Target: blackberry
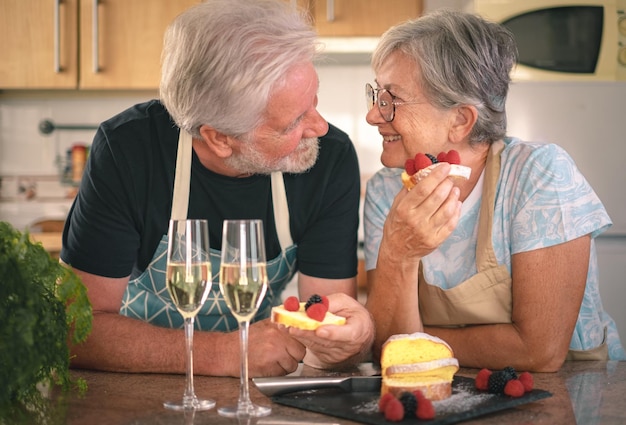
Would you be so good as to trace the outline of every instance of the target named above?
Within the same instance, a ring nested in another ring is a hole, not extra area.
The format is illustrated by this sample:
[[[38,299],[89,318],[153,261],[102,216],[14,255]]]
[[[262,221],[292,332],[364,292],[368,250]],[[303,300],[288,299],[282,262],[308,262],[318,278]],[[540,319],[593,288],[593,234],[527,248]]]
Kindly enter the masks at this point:
[[[416,413],[417,407],[418,402],[414,394],[410,392],[404,392],[400,394],[398,399],[404,407],[404,418],[412,418],[416,417]]]
[[[518,376],[514,368],[510,366],[508,366],[504,368],[502,372],[508,375],[510,379],[518,379]]]
[[[433,155],[428,153],[424,154],[430,159],[433,164],[437,163],[439,162],[437,158]]]
[[[319,303],[322,303],[322,299],[320,295],[316,294],[314,294],[308,299],[305,305],[305,310],[307,310],[311,305]]]
[[[504,394],[504,389],[508,381],[511,379],[508,373],[503,371],[495,371],[489,376],[488,383],[488,392],[494,394]]]

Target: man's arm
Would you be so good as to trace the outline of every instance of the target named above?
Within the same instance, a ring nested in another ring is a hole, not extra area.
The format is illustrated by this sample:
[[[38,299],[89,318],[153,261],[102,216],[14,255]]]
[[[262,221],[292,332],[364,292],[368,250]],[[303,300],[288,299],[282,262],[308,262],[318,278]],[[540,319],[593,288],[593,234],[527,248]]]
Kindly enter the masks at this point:
[[[72,367],[121,372],[185,373],[185,347],[183,330],[160,327],[118,314],[122,300],[129,278],[106,278],[74,269],[85,285],[93,310],[93,329],[87,341],[71,348]],[[266,320],[250,326],[250,347],[256,354],[250,358],[249,368],[251,376],[266,376],[283,375],[294,371],[305,353],[304,347]],[[239,332],[224,333],[216,332],[194,332],[194,372],[201,375],[228,376],[239,376]]]
[[[324,295],[328,296],[332,293],[343,293],[353,298],[357,299],[357,292],[356,277],[341,279],[326,279],[309,276],[299,272],[298,275],[298,291],[301,300],[306,301],[312,294]]]

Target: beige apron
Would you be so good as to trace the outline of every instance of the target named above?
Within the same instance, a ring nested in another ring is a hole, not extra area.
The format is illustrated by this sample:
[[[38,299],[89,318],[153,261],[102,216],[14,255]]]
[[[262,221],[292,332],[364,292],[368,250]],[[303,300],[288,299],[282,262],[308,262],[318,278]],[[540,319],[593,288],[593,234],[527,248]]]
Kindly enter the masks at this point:
[[[501,140],[491,145],[486,164],[481,208],[479,214],[478,235],[476,249],[476,258],[477,274],[453,288],[445,290],[425,282],[421,262],[419,269],[418,279],[419,305],[424,326],[442,326],[450,327],[483,324],[511,323],[512,305],[512,279],[505,265],[498,265],[492,243],[492,226],[496,192],[500,168],[500,155],[505,146]],[[608,349],[605,329],[605,338],[600,346],[590,350],[570,350],[566,360],[608,360]]]

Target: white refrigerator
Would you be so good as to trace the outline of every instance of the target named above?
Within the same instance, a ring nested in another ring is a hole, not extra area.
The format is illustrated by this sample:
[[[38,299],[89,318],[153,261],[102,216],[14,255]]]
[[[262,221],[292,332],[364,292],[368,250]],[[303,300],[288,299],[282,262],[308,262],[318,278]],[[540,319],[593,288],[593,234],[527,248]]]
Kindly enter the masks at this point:
[[[605,308],[616,321],[622,341],[626,345],[626,259],[626,177],[624,173],[626,161],[626,82],[515,82],[511,86],[507,104],[508,134],[529,141],[556,143],[566,149],[573,158],[604,204],[613,222],[613,226],[596,240],[599,260],[600,276],[600,290]]]

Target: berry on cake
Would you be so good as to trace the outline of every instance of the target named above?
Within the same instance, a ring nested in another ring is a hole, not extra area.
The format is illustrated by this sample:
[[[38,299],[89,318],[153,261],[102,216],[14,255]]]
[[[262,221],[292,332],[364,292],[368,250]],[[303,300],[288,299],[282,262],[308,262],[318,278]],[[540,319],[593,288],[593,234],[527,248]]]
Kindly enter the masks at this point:
[[[405,392],[421,391],[425,397],[431,400],[441,400],[447,398],[451,395],[453,378],[459,367],[458,360],[454,358],[453,351],[447,343],[439,338],[425,333],[417,332],[412,334],[400,334],[391,336],[383,345],[381,356],[381,373],[382,377],[381,396],[391,393],[397,396]]]
[[[329,306],[329,302],[327,297],[314,294],[305,303],[298,300],[294,295],[286,298],[282,306],[276,306],[271,309],[271,321],[289,327],[294,327],[306,330],[314,330],[323,325],[344,325],[346,321],[345,317],[338,316],[328,311]]]
[[[435,157],[434,155],[425,153],[418,153],[414,158],[410,158],[405,161],[405,168],[401,176],[404,185],[409,191],[413,188],[417,182],[426,177],[439,163],[446,162],[452,165],[449,176],[454,179],[469,179],[471,172],[471,168],[466,166],[460,165],[460,154],[455,150],[451,150],[447,152],[441,152]]]

